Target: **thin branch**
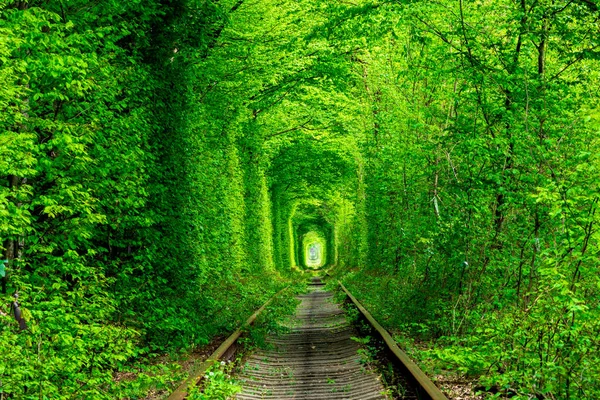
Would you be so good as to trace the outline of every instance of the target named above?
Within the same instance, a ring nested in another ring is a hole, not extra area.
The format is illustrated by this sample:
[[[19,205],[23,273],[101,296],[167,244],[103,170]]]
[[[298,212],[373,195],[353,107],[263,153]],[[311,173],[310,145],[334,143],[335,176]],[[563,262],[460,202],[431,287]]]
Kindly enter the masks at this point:
[[[266,110],[282,101],[293,89],[297,87],[300,81],[296,81],[291,85],[288,88],[284,93],[269,104],[262,108],[257,110],[253,113],[255,118],[261,113]]]
[[[265,140],[291,132],[299,130],[305,128],[314,118],[312,117],[306,121],[302,124],[292,128],[286,129],[282,131],[269,135],[265,137]]]

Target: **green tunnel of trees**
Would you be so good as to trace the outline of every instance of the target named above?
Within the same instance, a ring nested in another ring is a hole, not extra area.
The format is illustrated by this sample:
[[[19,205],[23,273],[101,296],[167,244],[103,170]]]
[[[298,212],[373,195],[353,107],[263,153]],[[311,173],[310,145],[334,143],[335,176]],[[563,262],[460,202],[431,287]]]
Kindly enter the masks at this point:
[[[114,375],[136,361],[158,354],[193,350],[234,329],[269,297],[295,280],[304,279],[306,234],[322,240],[325,268],[355,293],[388,329],[430,344],[425,356],[443,368],[478,380],[483,387],[523,399],[596,399],[600,397],[600,268],[597,206],[600,195],[600,14],[595,0],[370,1],[269,0],[194,0],[100,1],[0,0],[0,247],[6,263],[0,269],[0,398],[130,398]],[[28,330],[20,331],[9,310],[17,292]]]

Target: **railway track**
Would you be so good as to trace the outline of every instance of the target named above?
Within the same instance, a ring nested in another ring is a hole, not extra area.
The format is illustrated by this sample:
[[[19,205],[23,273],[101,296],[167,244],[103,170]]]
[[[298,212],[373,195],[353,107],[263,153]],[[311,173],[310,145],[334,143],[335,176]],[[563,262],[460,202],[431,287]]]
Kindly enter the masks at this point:
[[[268,337],[266,342],[271,345],[246,356],[245,363],[238,376],[243,388],[236,398],[242,400],[274,399],[289,400],[318,400],[337,399],[360,400],[388,399],[417,400],[448,400],[445,396],[396,344],[388,333],[352,295],[341,283],[342,289],[360,312],[373,333],[380,338],[385,358],[394,365],[394,383],[400,382],[404,389],[402,394],[390,395],[383,384],[380,374],[372,369],[360,353],[361,345],[355,337],[359,335],[346,320],[344,311],[333,300],[333,294],[325,289],[319,278],[313,278],[307,293],[299,296],[300,304],[293,319],[288,323],[286,332]],[[231,350],[235,342],[242,332],[266,306],[268,302],[247,321],[245,325],[229,337],[167,400],[185,400],[189,388],[200,383],[206,370]]]
[[[308,293],[298,297],[301,302],[288,332],[281,335],[268,338],[270,350],[260,350],[249,356],[239,377],[244,390],[236,397],[242,400],[267,399],[284,399],[306,400],[329,399],[362,399],[366,400],[387,399],[383,393],[385,389],[377,373],[364,364],[359,353],[360,344],[351,338],[356,334],[346,320],[343,310],[334,302],[332,293],[324,290],[322,282],[316,281],[309,285]]]

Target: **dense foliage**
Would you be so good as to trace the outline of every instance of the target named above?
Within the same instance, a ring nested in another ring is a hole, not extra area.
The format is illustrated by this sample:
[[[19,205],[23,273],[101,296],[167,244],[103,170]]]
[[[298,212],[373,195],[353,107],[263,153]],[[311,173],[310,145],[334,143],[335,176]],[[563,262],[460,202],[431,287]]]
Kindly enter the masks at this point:
[[[522,1],[416,2],[369,13],[369,18],[382,18],[389,22],[368,50],[356,57],[364,80],[369,130],[364,140],[366,199],[368,234],[368,265],[349,280],[366,296],[389,326],[416,333],[448,346],[435,352],[446,368],[483,376],[484,387],[528,398],[592,399],[599,397],[600,312],[597,223],[598,183],[598,80],[599,12],[594,2]]]
[[[307,245],[320,243],[324,261],[388,327],[429,341],[438,366],[477,377],[490,390],[528,398],[593,399],[600,397],[600,305],[597,225],[599,145],[599,9],[593,0],[366,1],[332,3],[315,0],[249,1],[164,0],[87,2],[80,0],[0,0],[0,246],[7,264],[0,310],[0,394],[10,398],[124,398],[138,395],[122,388],[113,375],[152,354],[195,348],[236,327],[248,314],[306,266]],[[28,329],[21,331],[11,314],[12,295],[17,292]]]
[[[235,101],[216,91],[207,96],[196,89],[213,85],[203,67],[227,20],[226,9],[201,1],[99,2],[2,1],[0,20],[1,130],[0,237],[8,264],[0,316],[0,391],[4,398],[115,398],[113,373],[134,358],[168,350],[179,350],[207,343],[214,335],[233,329],[284,282],[274,269],[269,253],[270,233],[265,222],[269,217],[265,179],[254,173],[252,163],[243,163],[238,139],[244,127],[236,121]],[[29,329],[20,333],[9,306],[16,291]]]

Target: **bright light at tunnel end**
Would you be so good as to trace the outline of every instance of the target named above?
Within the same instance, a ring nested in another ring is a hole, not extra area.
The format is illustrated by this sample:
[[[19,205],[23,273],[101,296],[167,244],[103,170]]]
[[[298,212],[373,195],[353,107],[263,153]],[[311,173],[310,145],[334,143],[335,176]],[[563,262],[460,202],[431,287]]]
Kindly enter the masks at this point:
[[[325,239],[321,237],[322,236],[315,232],[310,232],[305,235],[302,245],[304,250],[304,267],[312,269],[317,269],[324,266],[326,257],[325,255],[326,249],[326,243]]]

